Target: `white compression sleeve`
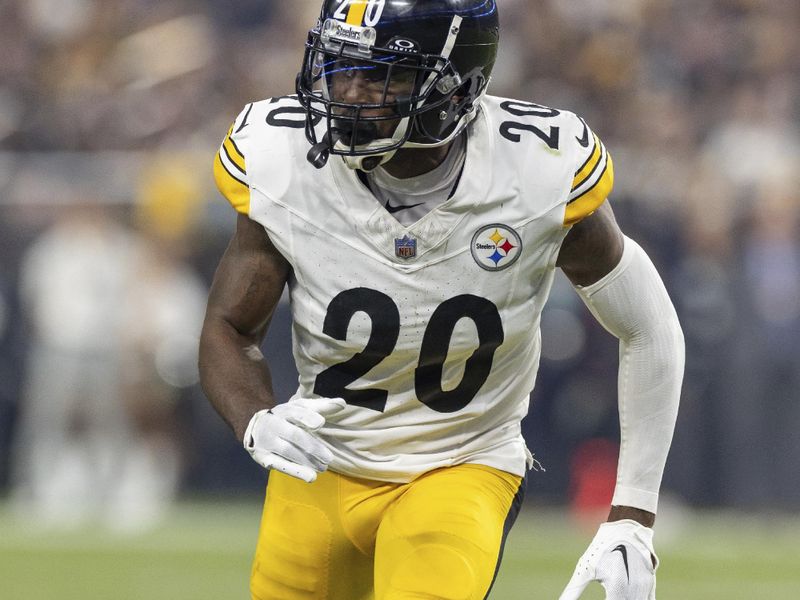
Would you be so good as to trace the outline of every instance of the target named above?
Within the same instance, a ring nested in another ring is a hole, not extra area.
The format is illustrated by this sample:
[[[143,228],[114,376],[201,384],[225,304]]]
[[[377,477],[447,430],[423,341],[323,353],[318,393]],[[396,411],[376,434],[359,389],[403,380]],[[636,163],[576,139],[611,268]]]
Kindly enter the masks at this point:
[[[616,486],[612,504],[630,506],[656,513],[659,490],[677,416],[685,358],[683,334],[674,308],[659,275],[646,253],[635,241],[626,237],[623,255],[619,263],[610,273],[594,284],[584,287],[576,286],[577,291],[591,312],[606,329],[620,340],[620,357],[618,387],[621,437]]]

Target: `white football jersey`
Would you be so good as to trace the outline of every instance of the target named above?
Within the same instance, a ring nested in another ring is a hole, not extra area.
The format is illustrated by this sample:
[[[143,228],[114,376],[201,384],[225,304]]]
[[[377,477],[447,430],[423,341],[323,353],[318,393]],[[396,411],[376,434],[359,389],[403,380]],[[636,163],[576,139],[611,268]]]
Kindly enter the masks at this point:
[[[344,397],[348,408],[328,420],[320,435],[335,455],[330,468],[345,475],[403,483],[430,469],[462,463],[480,463],[523,476],[528,455],[519,424],[527,412],[540,358],[540,316],[554,277],[556,258],[569,226],[595,210],[606,198],[614,182],[611,158],[596,135],[576,115],[530,103],[487,96],[468,130],[466,162],[454,195],[411,226],[400,224],[337,155],[318,171],[305,160],[309,147],[304,134],[304,111],[293,96],[249,104],[234,123],[214,162],[218,187],[238,211],[263,225],[273,243],[292,266],[289,286],[293,325],[293,353],[300,376],[296,397]]]

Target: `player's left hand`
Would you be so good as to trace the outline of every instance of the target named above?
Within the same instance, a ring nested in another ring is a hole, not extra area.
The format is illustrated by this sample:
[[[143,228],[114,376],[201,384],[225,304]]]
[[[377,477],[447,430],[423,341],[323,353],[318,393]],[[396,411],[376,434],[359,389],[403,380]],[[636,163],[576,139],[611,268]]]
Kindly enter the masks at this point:
[[[658,560],[653,549],[653,530],[635,521],[626,519],[602,524],[587,550],[579,560],[571,579],[558,600],[577,600],[591,581],[599,581],[606,592],[606,600],[655,600],[656,579],[655,574],[658,564]]]

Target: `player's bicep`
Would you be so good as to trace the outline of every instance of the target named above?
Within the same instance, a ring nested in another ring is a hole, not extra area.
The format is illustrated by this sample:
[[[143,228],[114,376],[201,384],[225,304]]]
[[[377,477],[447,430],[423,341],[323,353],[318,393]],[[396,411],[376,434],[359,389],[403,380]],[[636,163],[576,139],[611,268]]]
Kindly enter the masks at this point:
[[[236,231],[218,266],[211,288],[206,319],[207,324],[213,323],[229,325],[238,333],[257,342],[262,338],[274,310],[279,301],[289,273],[289,265],[272,243],[263,227],[245,215],[238,215]]]
[[[624,244],[623,235],[615,219],[612,208],[608,202],[603,202],[593,213],[574,224],[564,240],[556,263],[567,276],[574,285],[581,286],[591,285],[612,271],[621,259]]]

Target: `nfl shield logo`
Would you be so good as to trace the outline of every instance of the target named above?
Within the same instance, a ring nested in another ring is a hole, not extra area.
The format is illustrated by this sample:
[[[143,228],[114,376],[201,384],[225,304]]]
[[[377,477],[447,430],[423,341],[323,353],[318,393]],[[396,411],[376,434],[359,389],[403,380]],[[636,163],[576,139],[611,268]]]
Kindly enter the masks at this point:
[[[395,252],[397,257],[404,259],[411,259],[416,257],[417,253],[417,240],[406,235],[401,239],[395,239]]]

